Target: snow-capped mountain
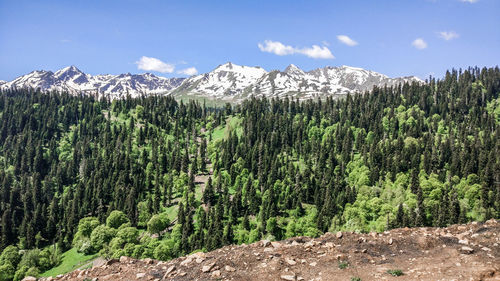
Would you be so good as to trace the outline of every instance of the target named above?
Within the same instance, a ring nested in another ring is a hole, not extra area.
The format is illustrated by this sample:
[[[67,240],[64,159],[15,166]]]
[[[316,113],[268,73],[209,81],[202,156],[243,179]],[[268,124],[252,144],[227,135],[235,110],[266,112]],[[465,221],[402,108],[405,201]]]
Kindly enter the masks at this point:
[[[350,93],[369,91],[375,86],[391,86],[407,82],[423,82],[415,76],[408,77],[394,78],[375,72],[348,66],[318,68],[311,71],[305,72],[293,64],[288,66],[284,71],[275,70],[268,72],[259,67],[238,66],[232,63],[227,63],[219,66],[211,72],[188,78],[177,88],[172,91],[173,95],[207,97],[227,101],[240,101],[250,96],[282,97],[287,96],[302,99],[329,96],[338,96]]]
[[[9,82],[0,81],[0,89],[25,88],[38,88],[44,91],[59,90],[76,94],[81,93],[113,99],[123,98],[129,95],[133,97],[151,94],[168,94],[183,98],[204,98],[221,101],[240,102],[250,96],[282,97],[286,96],[302,99],[330,96],[338,97],[349,93],[369,91],[375,86],[381,87],[385,85],[391,86],[407,82],[424,82],[415,76],[392,78],[376,72],[348,66],[332,67],[325,67],[306,72],[294,65],[289,65],[284,71],[274,70],[269,72],[260,67],[240,66],[229,62],[219,66],[210,72],[186,78],[168,78],[156,76],[150,73],[140,74],[101,75],[90,75],[84,73],[74,66],[67,67],[55,72],[41,70],[32,72]]]
[[[230,62],[219,66],[215,69],[213,71],[188,78],[176,89],[171,92],[174,94],[199,95],[213,97],[225,97],[229,98],[239,96],[248,88],[254,85],[257,80],[267,74],[267,71],[259,67],[239,66]]]
[[[93,76],[89,74],[84,73],[74,66],[70,66],[54,72],[50,71],[34,71],[26,75],[21,76],[12,81],[0,84],[0,88],[4,89],[15,88],[38,88],[43,91],[50,91],[54,90],[63,91],[67,91],[71,93],[83,93],[99,97],[106,97],[112,99],[123,98],[129,95],[133,97],[150,94],[154,94],[167,93],[181,84],[184,78],[168,78],[156,76],[150,73],[140,74],[100,75]]]

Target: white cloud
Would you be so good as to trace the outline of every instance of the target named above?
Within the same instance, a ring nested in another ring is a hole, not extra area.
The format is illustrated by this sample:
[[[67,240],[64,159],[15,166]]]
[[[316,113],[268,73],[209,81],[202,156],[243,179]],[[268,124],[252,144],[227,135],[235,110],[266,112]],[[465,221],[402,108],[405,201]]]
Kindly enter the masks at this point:
[[[174,71],[175,67],[173,64],[169,64],[162,61],[156,58],[142,56],[139,61],[136,62],[138,69],[148,71],[154,71],[164,73],[171,73]]]
[[[312,58],[325,59],[333,59],[335,58],[329,49],[325,46],[322,47],[317,45],[313,45],[312,47],[306,48],[305,48],[298,50],[298,53],[303,54],[307,56]]]
[[[263,43],[265,44],[258,43],[258,46],[261,51],[266,52],[273,53],[280,56],[293,54],[296,53],[297,49],[291,46],[287,46],[281,43],[276,41],[267,40]]]
[[[194,67],[191,67],[177,71],[178,74],[181,74],[190,76],[198,74],[198,72],[196,68]]]
[[[458,38],[459,36],[459,34],[453,31],[441,31],[443,32],[438,32],[439,37],[447,41]]]
[[[358,45],[358,42],[357,42],[346,35],[338,35],[337,38],[340,42],[346,45],[350,46],[354,46]]]
[[[461,0],[461,2],[475,3],[479,1],[480,0]]]
[[[427,48],[427,44],[422,38],[419,38],[415,39],[412,43],[412,45],[416,48],[421,50]]]
[[[258,46],[261,51],[266,52],[272,53],[280,56],[296,54],[301,54],[311,58],[322,59],[333,59],[335,58],[331,52],[326,46],[322,46],[314,45],[310,47],[300,48],[289,46],[277,41],[266,40],[263,44],[258,42]]]

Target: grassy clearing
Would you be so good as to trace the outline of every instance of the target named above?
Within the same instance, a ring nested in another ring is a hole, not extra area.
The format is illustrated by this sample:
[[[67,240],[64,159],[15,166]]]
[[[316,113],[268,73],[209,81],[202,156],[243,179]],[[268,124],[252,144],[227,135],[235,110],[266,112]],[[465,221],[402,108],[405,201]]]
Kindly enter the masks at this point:
[[[62,261],[60,265],[40,274],[40,277],[56,276],[60,274],[64,274],[72,271],[84,265],[97,257],[97,254],[93,255],[86,255],[77,252],[76,248],[73,248],[62,254]]]
[[[178,211],[178,207],[179,208],[177,204],[175,204],[173,205],[168,207],[165,211],[167,214],[168,218],[171,222],[177,218]]]
[[[216,127],[212,132],[212,142],[215,142],[222,139],[226,139],[229,135],[230,130],[231,131],[235,132],[240,138],[243,132],[243,128],[241,126],[242,119],[239,117],[233,116],[226,118],[226,122],[225,126],[223,125]]]
[[[225,105],[228,101],[223,100],[214,98],[208,98],[204,96],[181,94],[183,95],[175,95],[174,97],[178,102],[182,101],[185,104],[189,103],[191,100],[196,101],[202,106],[205,101],[205,105],[208,107],[215,107],[213,108],[221,107],[225,106]]]

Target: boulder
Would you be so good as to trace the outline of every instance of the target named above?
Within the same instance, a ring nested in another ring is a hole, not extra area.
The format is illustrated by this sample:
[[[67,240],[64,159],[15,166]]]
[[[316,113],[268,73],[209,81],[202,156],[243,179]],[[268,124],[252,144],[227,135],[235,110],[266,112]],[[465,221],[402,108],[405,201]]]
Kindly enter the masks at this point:
[[[201,270],[201,271],[205,273],[210,272],[215,265],[215,261],[214,263],[211,263],[207,265],[204,265]]]
[[[291,281],[295,281],[296,279],[295,275],[282,275],[279,277],[283,280]]]
[[[463,246],[460,250],[461,253],[466,254],[471,254],[475,251],[471,248],[466,246]]]
[[[234,272],[236,269],[228,265],[226,265],[225,268],[226,271],[230,272]]]

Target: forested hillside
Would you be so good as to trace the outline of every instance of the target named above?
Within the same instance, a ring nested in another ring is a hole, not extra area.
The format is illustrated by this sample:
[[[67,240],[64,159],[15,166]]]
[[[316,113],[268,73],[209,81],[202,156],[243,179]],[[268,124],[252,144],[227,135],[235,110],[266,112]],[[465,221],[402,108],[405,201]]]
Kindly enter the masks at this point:
[[[375,88],[371,93],[350,95],[340,100],[327,99],[301,102],[289,99],[250,99],[235,107],[209,108],[197,102],[179,103],[172,98],[155,96],[109,102],[95,100],[91,97],[23,90],[4,91],[0,95],[0,251],[0,280],[19,280],[26,275],[37,275],[61,263],[61,253],[71,249],[86,255],[149,257],[165,260],[198,250],[212,250],[228,244],[251,243],[265,238],[277,240],[300,235],[315,236],[333,230],[377,231],[406,226],[439,226],[500,217],[500,71],[498,67],[447,72],[442,80],[431,79],[425,84],[414,83],[388,88]]]

